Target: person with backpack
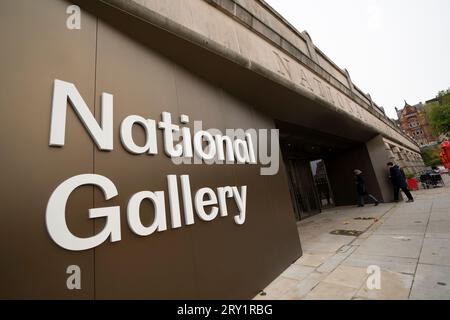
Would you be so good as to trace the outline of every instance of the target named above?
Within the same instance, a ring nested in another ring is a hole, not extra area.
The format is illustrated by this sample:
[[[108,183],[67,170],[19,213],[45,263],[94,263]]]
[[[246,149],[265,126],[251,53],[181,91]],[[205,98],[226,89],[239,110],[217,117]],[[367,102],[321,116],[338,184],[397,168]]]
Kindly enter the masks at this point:
[[[414,199],[411,193],[408,188],[406,180],[406,176],[404,172],[398,165],[394,165],[392,162],[388,162],[387,165],[389,169],[389,177],[394,189],[394,201],[397,202],[399,201],[399,195],[400,189],[404,192],[408,199],[406,202],[414,202]]]
[[[375,202],[375,206],[378,206],[379,202],[373,195],[367,192],[366,188],[365,181],[362,175],[362,171],[358,169],[354,170],[355,177],[356,191],[357,191],[358,199],[358,207],[364,207],[364,199],[366,196],[373,200]]]

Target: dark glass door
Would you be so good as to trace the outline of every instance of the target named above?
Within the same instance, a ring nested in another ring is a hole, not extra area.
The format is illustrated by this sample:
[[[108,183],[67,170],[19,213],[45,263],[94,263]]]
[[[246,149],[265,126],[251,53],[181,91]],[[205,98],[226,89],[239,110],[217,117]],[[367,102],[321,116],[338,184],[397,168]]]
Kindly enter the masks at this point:
[[[318,159],[320,160],[311,161],[310,164],[318,199],[321,209],[326,209],[331,208],[335,206],[331,187],[330,186],[327,174],[325,163],[322,159]]]
[[[301,220],[318,213],[320,213],[320,205],[310,166],[310,162],[307,160],[289,159],[287,165],[290,184],[290,188],[294,211],[296,215],[297,220]]]

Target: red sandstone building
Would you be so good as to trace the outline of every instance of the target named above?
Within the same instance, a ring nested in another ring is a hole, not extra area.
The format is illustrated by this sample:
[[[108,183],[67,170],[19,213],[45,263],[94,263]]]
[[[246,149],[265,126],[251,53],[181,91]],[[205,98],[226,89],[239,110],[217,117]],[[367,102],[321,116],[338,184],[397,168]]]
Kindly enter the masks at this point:
[[[421,103],[411,106],[405,100],[405,105],[403,109],[396,109],[398,118],[398,123],[403,131],[411,137],[422,147],[436,142],[436,138],[432,135],[426,116],[425,109],[425,105]]]

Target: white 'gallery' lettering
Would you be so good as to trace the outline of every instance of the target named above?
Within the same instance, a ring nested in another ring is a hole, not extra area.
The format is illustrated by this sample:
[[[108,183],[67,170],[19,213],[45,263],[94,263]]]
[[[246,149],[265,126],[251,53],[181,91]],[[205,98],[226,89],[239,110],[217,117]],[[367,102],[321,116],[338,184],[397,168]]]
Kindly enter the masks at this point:
[[[76,237],[68,228],[65,214],[67,202],[71,194],[76,188],[86,185],[98,186],[103,192],[106,201],[118,195],[117,188],[111,180],[101,175],[93,174],[83,174],[69,178],[56,188],[49,199],[46,211],[46,225],[51,238],[60,246],[68,250],[77,251],[86,250],[96,247],[104,242],[109,238],[111,242],[116,242],[121,240],[120,206],[115,206],[89,209],[89,218],[107,218],[103,230],[93,236],[86,238]],[[185,226],[195,224],[194,215],[194,208],[197,215],[202,221],[208,222],[220,217],[229,216],[227,199],[233,199],[239,212],[233,216],[236,224],[243,225],[246,219],[246,208],[247,186],[238,187],[234,186],[220,187],[215,190],[206,187],[197,190],[193,200],[189,176],[184,174],[180,177],[181,187],[181,195]],[[128,202],[126,213],[128,225],[135,234],[142,237],[168,230],[165,200],[167,194],[163,191],[141,191],[131,196]],[[182,227],[182,219],[180,207],[180,198],[178,188],[177,175],[167,175],[170,218],[170,228],[175,229]],[[142,223],[140,215],[140,206],[145,199],[152,203],[154,210],[153,222],[147,226]]]

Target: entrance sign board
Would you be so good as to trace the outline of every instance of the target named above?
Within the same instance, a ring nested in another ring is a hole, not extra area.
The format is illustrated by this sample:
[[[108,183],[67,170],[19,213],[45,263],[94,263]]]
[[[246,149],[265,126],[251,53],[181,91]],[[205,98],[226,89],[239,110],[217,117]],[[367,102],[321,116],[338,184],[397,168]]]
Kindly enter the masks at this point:
[[[74,190],[84,185],[94,185],[102,190],[106,201],[118,195],[118,191],[114,183],[106,177],[98,174],[82,174],[67,179],[54,190],[48,202],[46,212],[46,225],[51,238],[60,246],[68,250],[77,251],[92,249],[108,239],[112,242],[121,241],[120,212],[121,208],[117,206],[89,209],[89,219],[106,218],[106,223],[102,231],[89,238],[80,238],[72,234],[67,225],[65,211],[68,199]],[[211,160],[217,156],[220,160],[235,161],[241,164],[255,164],[256,160],[251,134],[246,134],[245,139],[236,139],[232,141],[228,136],[213,135],[206,131],[196,132],[192,140],[189,128],[182,128],[172,123],[171,113],[163,112],[159,128],[164,131],[164,151],[170,157],[192,157],[194,152],[200,159]],[[101,125],[98,123],[76,88],[74,84],[55,79],[54,84],[50,136],[50,147],[62,147],[65,143],[65,134],[67,102],[71,104],[77,115],[100,150],[105,151],[113,151],[113,94],[102,93],[101,108]],[[194,224],[194,211],[201,220],[208,221],[228,216],[227,199],[234,199],[239,212],[234,215],[234,222],[238,225],[244,225],[246,217],[246,204],[247,186],[228,186],[220,187],[215,190],[205,187],[197,190],[193,195],[188,175],[182,175],[180,179],[181,187],[182,208],[186,225]],[[127,208],[127,219],[130,229],[139,236],[148,236],[156,232],[161,232],[168,229],[165,204],[166,195],[165,191],[139,191],[130,197]],[[131,114],[122,121],[120,133],[122,143],[126,150],[134,154],[157,155],[156,124],[154,120]],[[168,174],[167,179],[171,229],[182,228],[181,210],[177,176]],[[139,212],[141,204],[145,200],[149,200],[154,205],[154,218],[152,224],[147,226],[142,223]],[[139,125],[146,131],[146,141],[144,146],[135,145],[132,135],[133,125]],[[189,117],[182,114],[181,123],[189,123]],[[181,132],[182,142],[175,142],[175,136]],[[206,141],[208,148],[203,147]]]

